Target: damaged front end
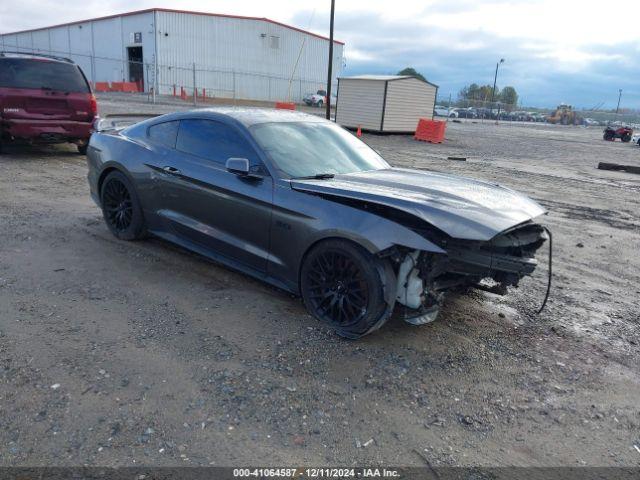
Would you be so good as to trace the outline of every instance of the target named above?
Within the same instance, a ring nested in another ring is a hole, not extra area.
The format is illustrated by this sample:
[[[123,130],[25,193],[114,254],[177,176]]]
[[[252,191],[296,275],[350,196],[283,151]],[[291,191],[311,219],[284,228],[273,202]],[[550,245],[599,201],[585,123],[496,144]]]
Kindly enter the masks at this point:
[[[443,249],[446,253],[436,253],[405,249],[397,246],[381,254],[391,262],[396,275],[395,288],[395,302],[404,306],[403,319],[409,323],[418,325],[428,323],[436,319],[445,293],[452,290],[463,291],[470,288],[475,288],[502,295],[506,294],[509,287],[517,287],[520,280],[527,275],[531,275],[537,266],[536,253],[549,238],[544,227],[532,222],[526,222],[504,231],[487,241],[453,239],[444,234],[430,230],[420,232]]]

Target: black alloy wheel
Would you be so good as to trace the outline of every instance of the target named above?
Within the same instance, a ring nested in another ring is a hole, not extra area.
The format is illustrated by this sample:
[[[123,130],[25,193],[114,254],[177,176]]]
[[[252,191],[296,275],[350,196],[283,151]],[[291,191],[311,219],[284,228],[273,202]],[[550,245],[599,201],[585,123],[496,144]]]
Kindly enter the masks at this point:
[[[366,281],[363,277],[363,273],[351,258],[339,252],[333,251],[326,251],[316,257],[308,272],[310,296],[313,308],[323,317],[342,325],[352,323],[362,317],[366,312],[369,294]]]
[[[110,231],[117,237],[124,240],[135,240],[144,237],[145,233],[145,227],[143,215],[137,196],[133,187],[125,175],[118,171],[113,171],[107,175],[102,185],[101,192],[101,201],[104,219]]]
[[[131,200],[131,196],[125,185],[118,179],[112,179],[105,184],[103,196],[104,207],[107,220],[113,229],[119,232],[124,232],[130,227],[133,215],[133,209]]]
[[[301,272],[301,289],[307,309],[317,318],[333,327],[341,336],[356,339],[378,328],[384,323],[387,308],[383,296],[383,289],[379,271],[376,267],[376,258],[360,247],[344,240],[329,240],[315,247],[306,257]]]

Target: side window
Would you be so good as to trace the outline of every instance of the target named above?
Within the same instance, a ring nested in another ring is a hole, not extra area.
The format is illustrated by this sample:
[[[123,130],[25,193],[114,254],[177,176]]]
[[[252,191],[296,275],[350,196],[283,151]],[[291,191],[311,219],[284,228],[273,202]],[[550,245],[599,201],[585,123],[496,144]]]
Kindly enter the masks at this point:
[[[176,149],[212,161],[224,166],[228,158],[235,157],[249,159],[251,166],[259,163],[256,154],[246,140],[236,131],[231,127],[222,123],[210,120],[194,119],[181,120],[177,140]]]
[[[179,121],[170,121],[151,126],[148,130],[148,136],[152,141],[175,149],[178,132]]]

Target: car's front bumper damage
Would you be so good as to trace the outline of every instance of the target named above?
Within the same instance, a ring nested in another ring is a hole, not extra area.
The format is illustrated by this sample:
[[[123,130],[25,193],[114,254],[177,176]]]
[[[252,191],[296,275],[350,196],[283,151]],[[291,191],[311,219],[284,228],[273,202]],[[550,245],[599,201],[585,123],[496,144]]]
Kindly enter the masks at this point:
[[[535,254],[549,238],[544,227],[530,221],[503,232],[486,242],[442,238],[439,243],[446,253],[442,254],[416,251],[393,252],[389,257],[396,265],[396,302],[404,306],[403,318],[410,323],[421,324],[435,320],[444,295],[449,291],[476,288],[499,294],[505,294],[509,287],[516,287],[524,276],[531,275],[538,265]]]

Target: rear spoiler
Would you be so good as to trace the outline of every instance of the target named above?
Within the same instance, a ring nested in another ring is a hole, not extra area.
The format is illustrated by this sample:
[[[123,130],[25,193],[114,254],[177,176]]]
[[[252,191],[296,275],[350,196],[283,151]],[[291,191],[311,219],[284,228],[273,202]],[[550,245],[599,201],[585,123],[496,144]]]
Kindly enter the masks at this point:
[[[162,114],[140,113],[117,113],[113,114],[109,114],[102,117],[97,117],[93,125],[93,129],[95,132],[118,131],[147,119],[160,116]]]

